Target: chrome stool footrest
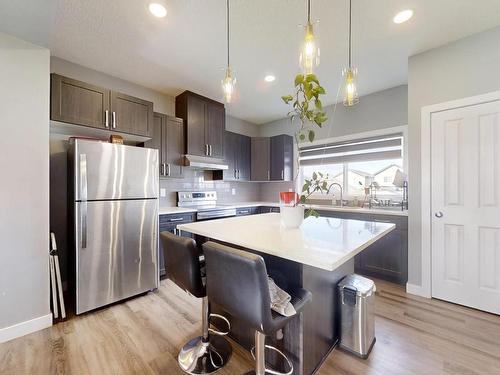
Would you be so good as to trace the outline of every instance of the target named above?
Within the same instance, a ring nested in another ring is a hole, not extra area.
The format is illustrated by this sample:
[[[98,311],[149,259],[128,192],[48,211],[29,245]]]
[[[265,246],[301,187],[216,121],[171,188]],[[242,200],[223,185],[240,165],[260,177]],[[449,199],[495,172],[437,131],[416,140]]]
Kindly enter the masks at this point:
[[[229,320],[225,317],[221,315],[217,314],[210,314],[209,317],[209,319],[215,318],[223,320],[227,325],[227,331],[223,332],[215,330],[211,328],[208,329],[210,333],[212,333],[216,335],[223,336],[228,335],[230,332],[231,326]]]
[[[292,374],[294,369],[293,365],[286,355],[280,350],[270,345],[265,345],[265,348],[268,349],[272,350],[280,355],[284,358],[287,363],[290,370],[287,372],[280,372],[273,369],[271,369],[265,368],[265,372],[270,374],[277,375],[290,375]],[[251,352],[251,354],[254,360],[256,359],[255,352],[255,347],[252,347]]]

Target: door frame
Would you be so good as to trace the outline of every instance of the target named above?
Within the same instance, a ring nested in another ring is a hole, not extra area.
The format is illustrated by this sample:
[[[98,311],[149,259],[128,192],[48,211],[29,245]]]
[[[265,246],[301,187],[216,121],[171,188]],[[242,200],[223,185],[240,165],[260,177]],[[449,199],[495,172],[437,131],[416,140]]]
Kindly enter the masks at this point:
[[[421,285],[407,283],[407,292],[429,298],[432,297],[432,218],[431,191],[431,116],[434,113],[476,105],[483,104],[500,100],[500,90],[488,93],[436,104],[422,107],[421,112],[421,182],[420,180],[421,191]]]

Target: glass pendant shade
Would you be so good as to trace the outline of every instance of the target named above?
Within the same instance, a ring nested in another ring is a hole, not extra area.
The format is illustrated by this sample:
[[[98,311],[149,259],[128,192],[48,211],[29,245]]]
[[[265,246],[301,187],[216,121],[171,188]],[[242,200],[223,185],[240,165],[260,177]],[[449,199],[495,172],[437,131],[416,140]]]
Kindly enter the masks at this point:
[[[342,73],[344,78],[344,97],[343,104],[348,107],[356,105],[359,101],[359,97],[357,92],[356,81],[357,69],[349,67],[349,68],[344,69]]]
[[[221,81],[224,98],[225,103],[230,103],[233,97],[233,96],[235,89],[236,82],[236,78],[232,76],[232,73],[230,67],[227,67],[224,79]]]
[[[312,74],[314,68],[318,66],[320,62],[320,50],[318,46],[317,40],[315,37],[312,23],[309,21],[305,27],[305,34],[304,43],[300,55],[299,60],[301,68],[305,74]]]

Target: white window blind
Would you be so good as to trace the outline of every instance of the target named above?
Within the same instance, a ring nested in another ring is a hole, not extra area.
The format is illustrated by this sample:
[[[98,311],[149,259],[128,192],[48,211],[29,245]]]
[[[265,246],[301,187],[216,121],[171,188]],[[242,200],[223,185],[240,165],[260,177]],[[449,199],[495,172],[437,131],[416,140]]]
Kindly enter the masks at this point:
[[[396,133],[398,134],[386,135],[382,137],[377,137],[358,139],[354,141],[349,141],[330,143],[313,146],[301,147],[299,151],[299,157],[301,166],[328,164],[335,164],[381,160],[402,158],[403,154],[403,133]]]

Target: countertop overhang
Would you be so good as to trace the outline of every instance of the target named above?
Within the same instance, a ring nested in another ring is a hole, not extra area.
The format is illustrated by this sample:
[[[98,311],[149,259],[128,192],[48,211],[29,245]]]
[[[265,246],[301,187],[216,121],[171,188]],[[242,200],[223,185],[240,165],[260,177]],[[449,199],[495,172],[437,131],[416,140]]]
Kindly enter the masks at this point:
[[[299,229],[286,229],[281,226],[279,213],[265,214],[235,217],[209,221],[204,221],[177,225],[178,229],[212,239],[307,265],[329,271],[333,271],[373,243],[395,229],[395,224],[369,221],[320,217],[308,217]]]

